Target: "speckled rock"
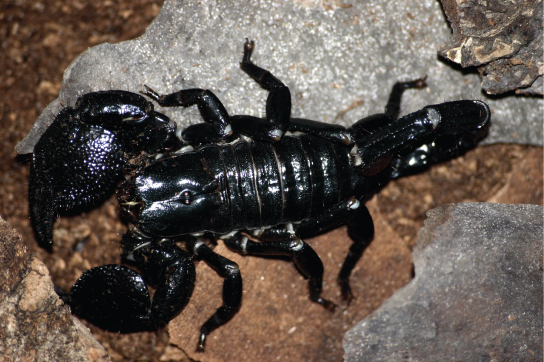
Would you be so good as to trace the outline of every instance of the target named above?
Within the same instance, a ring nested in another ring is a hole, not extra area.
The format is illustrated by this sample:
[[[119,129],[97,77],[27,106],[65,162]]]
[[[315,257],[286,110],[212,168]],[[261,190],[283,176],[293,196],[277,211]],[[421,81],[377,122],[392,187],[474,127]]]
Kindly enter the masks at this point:
[[[54,287],[45,265],[30,253],[28,244],[22,238],[10,225],[0,218],[0,353],[3,361],[111,361],[105,350],[92,336],[87,328],[70,314],[70,309],[62,302],[54,291]]]
[[[543,361],[542,265],[543,207],[534,205],[514,205],[481,203],[450,204],[430,211],[425,226],[420,232],[413,258],[415,267],[415,279],[399,291],[381,307],[347,333],[344,340],[345,361],[442,361],[446,360],[473,361]]]

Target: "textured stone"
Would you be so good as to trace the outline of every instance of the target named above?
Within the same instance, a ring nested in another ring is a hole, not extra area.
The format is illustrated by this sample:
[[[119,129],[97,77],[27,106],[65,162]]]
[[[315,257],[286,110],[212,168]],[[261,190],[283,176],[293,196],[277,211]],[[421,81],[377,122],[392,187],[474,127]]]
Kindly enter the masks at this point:
[[[482,88],[490,94],[499,94],[514,90],[520,94],[540,95],[544,94],[542,79],[544,72],[543,49],[542,0],[517,0],[506,2],[495,0],[480,2],[468,2],[452,0],[442,0],[443,7],[453,30],[452,36],[439,50],[440,55],[464,67],[479,66],[479,71],[483,79]]]
[[[345,361],[434,361],[441,360],[476,361],[541,361],[543,357],[542,267],[543,207],[534,205],[513,205],[481,203],[450,204],[430,211],[421,231],[413,255],[415,278],[377,310],[347,333],[344,340]]]
[[[2,361],[109,361],[106,351],[92,336],[87,328],[71,316],[69,308],[62,302],[54,291],[54,287],[45,265],[31,254],[28,245],[10,225],[0,218],[0,269],[2,274],[0,282],[0,354]]]

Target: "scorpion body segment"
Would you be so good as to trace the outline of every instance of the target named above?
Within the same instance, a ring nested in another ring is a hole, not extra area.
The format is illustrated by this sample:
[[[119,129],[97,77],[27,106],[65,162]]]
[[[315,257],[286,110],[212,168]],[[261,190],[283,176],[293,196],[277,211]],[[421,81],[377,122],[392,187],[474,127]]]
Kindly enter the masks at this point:
[[[140,221],[139,228],[143,233],[163,237],[170,237],[201,232],[209,232],[220,235],[239,230],[268,228],[277,225],[301,221],[319,216],[331,207],[352,196],[358,199],[372,194],[379,184],[379,177],[359,175],[351,164],[351,158],[345,146],[312,135],[304,134],[297,137],[285,136],[278,142],[255,141],[249,142],[242,140],[229,144],[205,146],[195,151],[168,158],[150,166],[141,169],[139,173],[121,186],[121,209],[129,216],[129,220],[135,224]]]
[[[205,123],[190,126],[182,132],[183,140],[177,139],[175,127],[167,117],[153,110],[153,105],[140,95],[121,91],[95,92],[81,97],[75,107],[63,110],[36,145],[32,163],[29,190],[31,216],[38,241],[46,248],[52,247],[52,227],[57,209],[93,205],[124,178],[118,189],[121,212],[130,229],[122,238],[122,260],[139,268],[139,273],[124,265],[108,265],[94,268],[84,273],[65,298],[76,314],[105,329],[127,332],[160,328],[181,312],[191,296],[195,279],[194,259],[202,259],[223,278],[223,303],[201,328],[198,350],[204,350],[206,336],[232,318],[240,306],[242,295],[242,278],[237,264],[212,251],[210,244],[221,238],[231,250],[246,255],[288,256],[308,280],[310,299],[333,311],[336,304],[321,297],[323,265],[319,257],[304,239],[346,223],[352,243],[338,277],[344,300],[353,298],[349,282],[351,272],[375,233],[372,218],[364,204],[390,179],[421,171],[432,164],[453,158],[474,147],[489,129],[490,110],[482,101],[459,101],[433,105],[398,119],[401,96],[405,89],[425,87],[425,78],[394,85],[384,113],[364,118],[348,128],[291,117],[291,101],[289,89],[269,72],[251,63],[253,42],[246,42],[240,68],[269,91],[265,118],[242,115],[230,116],[214,93],[201,89],[187,89],[162,96],[147,86],[144,93],[162,106],[187,107],[197,105]],[[156,288],[152,299],[147,288],[148,283]]]

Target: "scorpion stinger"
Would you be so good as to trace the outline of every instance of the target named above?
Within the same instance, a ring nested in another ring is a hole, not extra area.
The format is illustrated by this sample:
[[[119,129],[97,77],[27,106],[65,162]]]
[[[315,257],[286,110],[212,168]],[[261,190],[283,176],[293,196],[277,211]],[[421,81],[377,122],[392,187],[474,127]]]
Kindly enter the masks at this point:
[[[243,255],[287,256],[308,280],[309,298],[332,312],[336,304],[322,297],[323,266],[319,255],[303,240],[343,224],[347,225],[352,244],[338,276],[343,298],[349,302],[353,297],[348,278],[375,234],[372,217],[364,204],[391,179],[423,170],[434,163],[457,157],[475,146],[489,128],[490,112],[485,102],[468,100],[432,105],[398,119],[401,97],[405,89],[426,87],[425,78],[395,84],[383,113],[364,118],[348,128],[300,118],[291,118],[290,92],[283,82],[251,61],[254,43],[246,41],[241,69],[269,92],[264,119],[248,115],[229,115],[219,99],[208,89],[187,89],[163,96],[146,86],[145,94],[163,106],[177,107],[197,106],[205,123],[190,126],[182,132],[183,141],[175,137],[175,128],[167,117],[153,110],[153,105],[140,95],[121,91],[95,92],[82,96],[74,108],[65,108],[36,144],[32,163],[29,187],[30,210],[38,241],[44,248],[52,245],[52,226],[57,210],[82,205],[90,205],[103,198],[107,190],[117,185],[121,215],[130,228],[122,240],[122,260],[140,271],[119,264],[96,267],[84,273],[72,288],[67,300],[74,312],[105,329],[127,332],[160,328],[181,312],[191,297],[195,279],[194,260],[203,260],[224,279],[222,304],[201,328],[197,350],[203,351],[208,335],[234,317],[241,304],[242,278],[237,264],[215,253],[211,244],[222,239],[227,247]],[[151,299],[147,284],[157,288]]]

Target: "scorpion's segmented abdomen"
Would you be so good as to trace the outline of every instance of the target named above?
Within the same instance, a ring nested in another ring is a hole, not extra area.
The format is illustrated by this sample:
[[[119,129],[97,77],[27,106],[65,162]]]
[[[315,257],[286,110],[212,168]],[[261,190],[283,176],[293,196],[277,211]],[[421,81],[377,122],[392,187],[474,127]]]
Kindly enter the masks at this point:
[[[320,214],[343,199],[354,195],[354,182],[355,172],[350,163],[348,148],[331,141],[305,134],[298,137],[284,136],[280,142],[275,143],[259,141],[246,142],[242,141],[234,144],[222,147],[222,152],[234,230],[247,228],[251,229],[276,225],[288,222],[298,222]]]
[[[302,220],[310,216],[310,212],[312,199],[312,192],[310,164],[302,142],[299,137],[294,137],[284,136],[282,140],[276,149],[277,156],[281,177],[281,182],[283,194],[282,212],[285,219],[295,221]]]

